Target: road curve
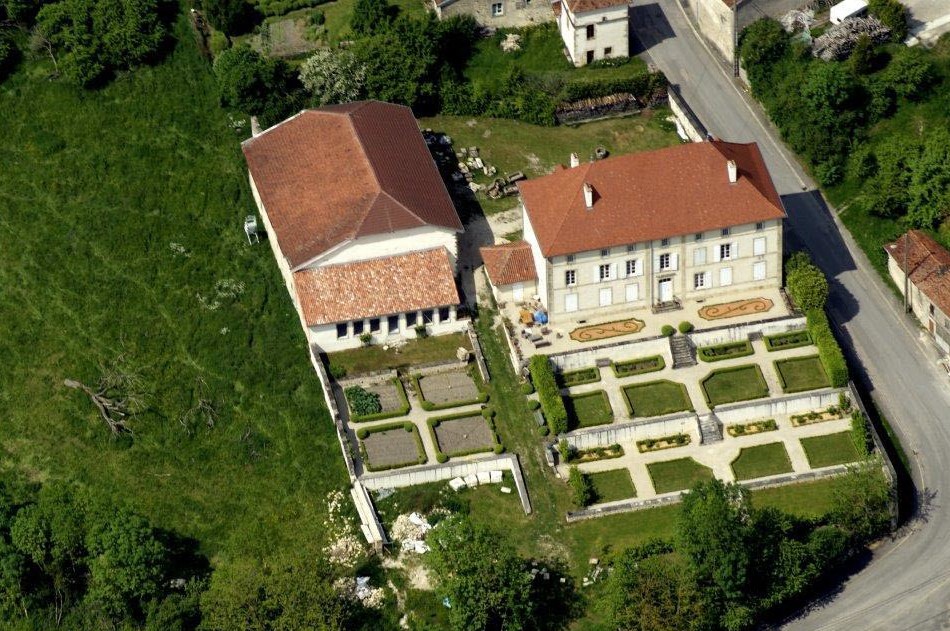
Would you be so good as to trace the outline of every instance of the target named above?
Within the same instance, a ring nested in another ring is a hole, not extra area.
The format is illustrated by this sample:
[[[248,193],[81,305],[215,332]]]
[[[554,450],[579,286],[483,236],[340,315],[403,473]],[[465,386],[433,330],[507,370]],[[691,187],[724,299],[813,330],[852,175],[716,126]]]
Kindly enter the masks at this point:
[[[733,80],[726,65],[717,60],[698,37],[676,0],[635,0],[631,12],[635,37],[631,39],[632,53],[640,53],[659,68],[679,90],[709,132],[727,141],[758,142],[789,215],[788,238],[805,244],[831,281],[829,311],[856,355],[876,403],[890,421],[911,461],[911,473],[920,498],[917,514],[892,541],[877,547],[869,564],[846,581],[839,592],[784,627],[796,630],[924,630],[950,629],[950,505],[941,500],[950,487],[950,382],[935,362],[935,354],[916,323],[902,313],[901,305],[815,191],[815,186],[780,140],[756,103]]]

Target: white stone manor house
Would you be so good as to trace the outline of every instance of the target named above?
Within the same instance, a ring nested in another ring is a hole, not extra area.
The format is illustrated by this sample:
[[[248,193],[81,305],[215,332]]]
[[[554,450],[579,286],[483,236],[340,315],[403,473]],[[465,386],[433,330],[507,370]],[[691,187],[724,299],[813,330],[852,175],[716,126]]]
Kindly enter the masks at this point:
[[[535,269],[520,279],[537,278],[523,292],[537,295],[552,322],[603,317],[637,309],[672,310],[686,300],[728,300],[732,295],[745,296],[756,289],[781,288],[784,208],[756,144],[730,143],[712,140],[580,164],[573,155],[571,168],[560,167],[550,175],[519,183],[522,203],[524,242],[517,247],[530,249]]]
[[[326,352],[359,346],[367,334],[377,343],[415,337],[419,326],[434,335],[463,330],[468,321],[456,318],[460,299],[456,282],[457,238],[463,227],[410,108],[370,100],[304,111],[242,143],[248,166],[251,188],[276,259],[310,344]]]

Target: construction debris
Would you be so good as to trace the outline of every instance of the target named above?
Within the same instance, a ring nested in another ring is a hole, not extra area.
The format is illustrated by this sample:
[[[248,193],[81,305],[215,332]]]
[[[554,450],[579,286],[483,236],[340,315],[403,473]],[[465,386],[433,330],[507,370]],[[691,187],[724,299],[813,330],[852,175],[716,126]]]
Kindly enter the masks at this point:
[[[506,53],[515,52],[521,50],[520,39],[521,41],[521,35],[516,33],[507,33],[500,45],[502,51]]]
[[[864,17],[850,18],[837,25],[831,27],[822,35],[814,40],[812,51],[814,57],[827,61],[841,60],[846,58],[850,55],[861,36],[866,36],[875,44],[881,44],[888,41],[891,30],[876,18],[872,17]]]

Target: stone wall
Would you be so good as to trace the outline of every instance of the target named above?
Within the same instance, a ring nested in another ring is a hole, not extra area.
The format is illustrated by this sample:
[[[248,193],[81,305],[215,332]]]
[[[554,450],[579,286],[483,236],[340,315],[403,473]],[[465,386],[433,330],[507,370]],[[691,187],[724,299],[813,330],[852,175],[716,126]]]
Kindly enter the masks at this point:
[[[840,393],[847,393],[847,389],[826,389],[766,399],[717,406],[714,413],[724,425],[774,418],[776,416],[802,413],[826,409],[831,406],[838,406]]]
[[[605,360],[618,361],[662,355],[668,367],[672,362],[668,338],[660,336],[646,339],[636,340],[598,346],[591,348],[548,355],[551,362],[563,372],[595,366],[598,360]]]
[[[707,131],[680,94],[677,87],[672,85],[668,87],[668,101],[672,112],[676,119],[678,126],[678,133],[681,129],[683,134],[692,142],[705,142]]]
[[[699,442],[698,418],[691,411],[654,418],[607,425],[572,432],[561,437],[566,440],[570,446],[580,450],[607,446],[615,444],[626,443],[625,449],[636,448],[631,443],[649,438],[659,438],[679,434],[689,434],[695,443]]]
[[[472,15],[481,26],[496,28],[524,27],[554,21],[555,17],[549,1],[542,0],[447,0],[449,1],[436,2],[433,6],[437,16],[442,20],[456,15]],[[501,3],[503,11],[502,15],[492,15],[492,4]]]
[[[723,0],[680,0],[690,19],[715,52],[719,54],[722,60],[730,64],[734,63],[736,34],[736,17],[731,6]],[[735,3],[740,0],[730,0]]]
[[[804,330],[807,322],[803,316],[789,316],[736,325],[727,325],[711,329],[693,332],[689,336],[694,345],[698,347],[737,341],[747,340],[750,334],[759,334],[766,336],[797,330]]]

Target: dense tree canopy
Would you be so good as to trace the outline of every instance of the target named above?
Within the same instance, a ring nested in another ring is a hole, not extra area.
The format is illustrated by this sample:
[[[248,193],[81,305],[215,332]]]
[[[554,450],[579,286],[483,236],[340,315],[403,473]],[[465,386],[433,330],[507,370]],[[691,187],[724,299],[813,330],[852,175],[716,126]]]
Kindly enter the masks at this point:
[[[215,28],[229,35],[237,34],[249,30],[255,16],[251,6],[247,0],[201,0],[201,7],[206,17]]]
[[[301,83],[310,95],[310,101],[313,106],[318,107],[325,105],[356,100],[361,96],[366,78],[366,68],[349,50],[319,49],[301,65],[299,75]]]
[[[223,51],[214,61],[214,70],[218,84],[220,100],[223,104],[260,117],[263,126],[269,126],[278,122],[298,109],[299,93],[297,82],[284,62],[280,60],[268,59],[245,44]]]
[[[365,89],[368,96],[380,100],[414,106],[423,104],[425,100],[434,97],[437,62],[436,43],[432,37],[436,19],[430,15],[426,20],[416,20],[400,17],[390,27],[357,42],[353,48],[356,58],[366,69]]]

